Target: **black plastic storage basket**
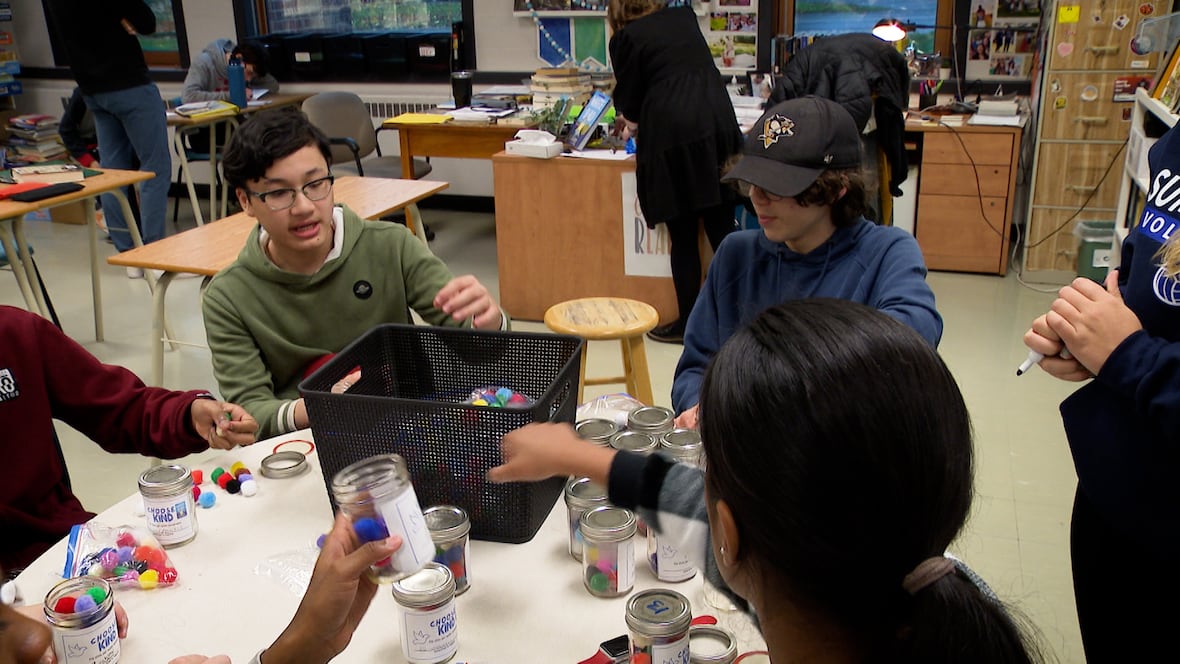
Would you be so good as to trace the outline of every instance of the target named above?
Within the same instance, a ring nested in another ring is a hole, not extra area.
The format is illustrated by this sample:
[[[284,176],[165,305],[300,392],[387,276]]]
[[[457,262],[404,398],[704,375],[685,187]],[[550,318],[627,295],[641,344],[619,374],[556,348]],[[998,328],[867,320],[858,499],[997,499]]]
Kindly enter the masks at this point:
[[[538,333],[507,332],[392,324],[373,328],[300,383],[329,495],[332,476],[350,464],[378,454],[395,453],[405,457],[421,507],[443,504],[458,505],[470,514],[472,538],[514,543],[531,540],[563,490],[564,478],[553,478],[544,482],[497,484],[486,481],[486,471],[502,462],[500,440],[508,432],[533,422],[574,422],[583,341],[577,337]],[[536,400],[530,408],[496,408],[464,404],[473,390],[491,386],[505,387]],[[362,378],[344,394],[331,393],[331,387],[359,367]]]

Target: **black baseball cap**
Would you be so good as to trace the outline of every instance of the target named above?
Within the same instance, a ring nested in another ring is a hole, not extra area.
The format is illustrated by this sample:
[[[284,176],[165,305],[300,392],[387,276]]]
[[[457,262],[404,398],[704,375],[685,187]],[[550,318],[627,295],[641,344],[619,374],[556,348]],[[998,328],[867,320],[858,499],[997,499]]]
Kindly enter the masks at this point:
[[[767,110],[748,133],[740,161],[722,177],[722,181],[746,181],[769,193],[786,197],[796,196],[812,185],[824,170],[854,168],[861,166],[861,152],[859,132],[851,115],[836,102],[821,97],[809,96],[784,101]]]

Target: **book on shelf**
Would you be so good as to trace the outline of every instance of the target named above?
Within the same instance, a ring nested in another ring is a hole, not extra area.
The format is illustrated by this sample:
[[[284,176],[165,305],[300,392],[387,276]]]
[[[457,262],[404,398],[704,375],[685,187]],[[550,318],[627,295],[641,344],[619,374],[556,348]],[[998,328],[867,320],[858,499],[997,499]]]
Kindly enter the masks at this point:
[[[172,109],[179,115],[193,119],[224,115],[235,115],[239,112],[239,108],[235,105],[229,102],[221,100],[213,100],[209,101],[195,102],[180,105]]]
[[[17,183],[39,182],[47,184],[80,181],[85,177],[81,166],[74,164],[42,164],[33,166],[15,167],[11,170],[13,180]]]
[[[1152,97],[1158,100],[1165,106],[1171,108],[1180,94],[1180,71],[1180,47],[1176,47],[1170,54],[1163,72],[1156,81],[1151,93]]]

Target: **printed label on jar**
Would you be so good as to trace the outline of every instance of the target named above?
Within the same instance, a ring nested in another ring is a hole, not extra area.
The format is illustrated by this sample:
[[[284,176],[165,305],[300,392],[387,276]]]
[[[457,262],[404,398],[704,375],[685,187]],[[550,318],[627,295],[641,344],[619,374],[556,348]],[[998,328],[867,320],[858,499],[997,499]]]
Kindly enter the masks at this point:
[[[148,528],[163,546],[185,542],[193,538],[196,533],[195,515],[192,510],[191,493],[179,496],[164,498],[152,498],[144,497],[145,514]]]
[[[117,631],[116,615],[112,610],[106,617],[90,627],[75,629],[54,627],[53,632],[54,650],[60,664],[113,664],[119,660],[121,653],[121,647]]]
[[[690,660],[690,644],[687,636],[672,643],[664,644],[653,644],[651,647],[651,660],[652,664],[689,664]]]
[[[633,587],[634,581],[634,541],[632,537],[626,540],[618,543],[617,554],[617,570],[618,588],[623,589],[629,589]]]
[[[656,542],[657,570],[657,578],[662,581],[675,582],[683,581],[692,578],[696,572],[688,556],[672,543],[665,538],[657,537]]]
[[[381,503],[375,507],[385,522],[390,534],[397,534],[403,538],[403,544],[393,555],[393,567],[401,572],[410,572],[418,570],[427,562],[433,560],[435,547],[412,486],[393,500]]]
[[[402,608],[401,613],[401,635],[403,654],[408,661],[432,663],[444,661],[455,654],[458,644],[455,604],[451,601],[432,611],[422,611]]]

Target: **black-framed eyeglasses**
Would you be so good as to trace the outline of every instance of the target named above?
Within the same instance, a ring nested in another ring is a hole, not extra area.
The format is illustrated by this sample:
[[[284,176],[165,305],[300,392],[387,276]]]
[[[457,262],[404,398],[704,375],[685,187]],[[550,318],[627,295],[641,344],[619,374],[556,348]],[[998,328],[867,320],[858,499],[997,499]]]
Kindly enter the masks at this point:
[[[282,188],[263,192],[255,192],[247,189],[249,194],[256,197],[266,205],[271,211],[282,211],[290,208],[295,204],[297,190],[293,188]],[[330,174],[328,176],[311,181],[299,188],[305,197],[314,202],[325,199],[332,191],[334,176]]]
[[[772,202],[780,202],[788,197],[782,196],[768,192],[760,187],[743,180],[736,180],[735,185],[736,189],[741,195],[747,198],[752,198],[752,190],[756,188],[764,198]]]

